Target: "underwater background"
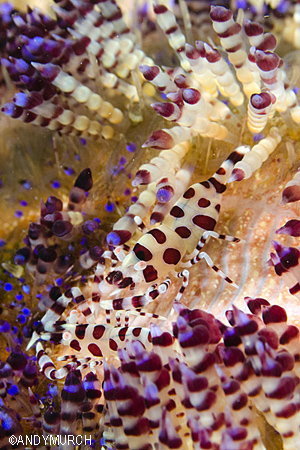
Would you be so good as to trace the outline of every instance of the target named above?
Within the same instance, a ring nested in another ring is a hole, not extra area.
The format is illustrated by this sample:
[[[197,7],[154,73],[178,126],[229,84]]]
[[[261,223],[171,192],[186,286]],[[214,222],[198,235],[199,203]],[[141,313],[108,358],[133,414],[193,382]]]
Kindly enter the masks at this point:
[[[175,170],[186,166],[191,173],[189,185],[210,179],[233,150],[240,145],[252,147],[268,135],[274,126],[281,140],[265,162],[247,180],[228,182],[215,232],[240,238],[241,242],[226,242],[212,238],[205,245],[205,250],[213,261],[239,288],[229,284],[202,261],[190,268],[190,281],[180,301],[187,309],[204,311],[203,315],[171,309],[182,281],[174,278],[168,290],[144,309],[149,313],[156,314],[161,318],[130,316],[129,325],[148,330],[152,322],[171,337],[172,345],[157,343],[157,351],[130,343],[120,356],[103,355],[108,364],[91,365],[87,360],[69,363],[67,380],[47,379],[47,368],[35,351],[26,347],[34,331],[38,332],[50,358],[59,366],[58,357],[72,355],[71,348],[60,342],[63,325],[59,320],[71,323],[68,309],[54,319],[52,328],[41,330],[40,319],[58,300],[49,294],[58,287],[61,295],[78,286],[87,300],[94,292],[93,279],[96,266],[105,251],[112,251],[106,240],[114,225],[138,199],[144,187],[131,185],[137,170],[160,153],[157,146],[142,146],[157,129],[170,129],[170,124],[151,107],[151,103],[168,100],[138,69],[139,64],[150,64],[148,57],[160,68],[180,66],[175,50],[169,47],[167,25],[158,25],[150,2],[136,3],[120,0],[119,4],[130,32],[128,38],[141,61],[132,69],[128,61],[123,79],[118,71],[118,52],[115,63],[103,65],[108,73],[115,73],[127,86],[106,87],[102,79],[85,79],[84,71],[77,76],[116,110],[116,121],[100,115],[101,131],[90,134],[63,128],[54,130],[24,122],[24,116],[9,106],[17,93],[32,92],[27,85],[35,74],[17,81],[12,74],[17,63],[11,58],[29,60],[29,53],[44,65],[42,42],[21,40],[24,50],[19,56],[19,34],[33,40],[35,29],[46,22],[20,1],[12,6],[2,2],[0,30],[2,58],[0,136],[0,252],[1,266],[0,289],[1,306],[0,425],[1,449],[30,447],[21,439],[12,448],[9,435],[92,435],[94,448],[163,449],[167,448],[236,450],[257,448],[278,449],[298,449],[299,417],[299,299],[288,291],[294,285],[274,272],[274,265],[284,263],[269,255],[274,252],[274,239],[286,248],[298,248],[297,223],[282,235],[275,232],[291,220],[297,220],[299,213],[298,201],[283,204],[282,193],[297,172],[299,165],[299,125],[292,117],[289,109],[271,112],[264,130],[254,133],[247,128],[247,94],[241,105],[230,104],[220,90],[217,95],[232,112],[222,123],[235,140],[216,139],[195,133],[188,139],[189,151]],[[277,39],[276,53],[284,61],[284,88],[298,94],[299,82],[299,45],[297,36],[300,20],[297,2],[208,2],[198,0],[171,4],[187,42],[193,46],[196,39],[217,47],[225,60],[227,54],[212,26],[209,14],[211,4],[228,7],[237,18],[239,8],[244,9],[246,19],[262,24],[265,33],[272,33]],[[59,266],[39,270],[39,261],[47,264],[30,240],[43,218],[43,207],[49,208],[49,197],[61,198],[67,215],[73,208],[67,206],[77,178],[85,168],[90,168],[93,181],[81,200],[78,216],[60,217],[61,221],[73,223],[68,236],[37,233],[42,242],[70,261],[65,271]],[[56,17],[47,2],[43,7],[43,14],[51,14],[53,22],[60,17],[70,26],[93,9],[98,2],[57,1]],[[54,104],[94,120],[94,113],[85,111],[83,105],[58,87]],[[226,363],[228,356],[217,346],[244,349],[239,364],[252,365],[253,373],[241,376],[235,364]],[[258,301],[251,310],[254,319],[231,306],[246,311],[245,296]],[[241,384],[230,388],[238,398],[239,407],[233,406],[226,388],[233,380]],[[271,398],[269,406],[253,393],[257,378],[266,398]],[[203,354],[214,354],[214,363],[207,368],[198,368]],[[85,265],[81,256],[96,248],[99,253],[90,264]],[[106,275],[122,264],[113,256],[106,264]],[[219,338],[198,336],[198,327],[210,328]],[[299,280],[298,253],[296,258],[290,273],[294,283]],[[96,312],[92,325],[105,323],[105,310]],[[130,252],[140,237],[138,231],[127,243]],[[136,86],[137,98],[124,94],[128,86]],[[288,332],[283,307],[294,333],[292,337],[283,334]],[[280,312],[274,319],[270,305],[280,305]],[[143,403],[134,415],[130,402]],[[158,381],[166,371],[170,379],[163,385]],[[151,208],[142,220],[150,227]],[[271,393],[281,388],[283,392],[280,399]],[[116,18],[104,19],[111,24],[120,19],[119,11]],[[151,362],[154,354],[160,355],[161,362]],[[152,339],[160,332],[152,325]],[[72,19],[73,8],[82,15]],[[93,396],[91,387],[104,393]],[[80,311],[76,325],[84,323]],[[21,249],[31,247],[30,257]],[[96,56],[89,52],[91,67]],[[59,27],[51,29],[50,34],[57,35]],[[136,365],[131,374],[126,364]],[[181,81],[183,88],[189,88],[188,81]],[[247,416],[248,423],[241,423],[241,416]],[[115,51],[108,46],[107,58]],[[186,70],[184,75],[188,80],[192,71]],[[283,354],[294,361],[280,360]],[[265,338],[265,328],[273,335]],[[122,388],[131,394],[121,396]],[[194,332],[195,341],[186,336]],[[241,39],[248,40],[244,29]],[[265,318],[269,307],[271,319]],[[245,379],[251,387],[243,388]],[[15,101],[16,108],[24,108]],[[96,62],[101,65],[101,54]]]

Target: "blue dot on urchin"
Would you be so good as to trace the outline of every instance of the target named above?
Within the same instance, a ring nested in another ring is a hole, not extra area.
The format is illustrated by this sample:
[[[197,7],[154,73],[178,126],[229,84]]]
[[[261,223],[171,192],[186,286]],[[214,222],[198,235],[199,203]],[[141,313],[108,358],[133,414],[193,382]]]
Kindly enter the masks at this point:
[[[51,185],[53,187],[51,188],[57,189],[61,186],[60,182],[58,180],[54,180]]]
[[[4,286],[4,290],[8,292],[11,292],[13,289],[13,285],[10,283],[5,283]]]
[[[24,285],[23,284],[22,289],[25,294],[30,294],[30,290],[31,290],[29,285]]]
[[[14,385],[12,385],[7,389],[7,393],[12,396],[13,396],[19,393],[19,389],[18,386],[13,384]]]
[[[14,214],[16,218],[21,218],[23,216],[23,212],[20,210],[16,210]]]
[[[133,142],[129,142],[126,146],[127,151],[131,153],[134,153],[136,150],[136,144]]]
[[[115,206],[114,203],[113,203],[109,201],[108,201],[105,206],[105,210],[110,213],[114,211],[115,210]]]

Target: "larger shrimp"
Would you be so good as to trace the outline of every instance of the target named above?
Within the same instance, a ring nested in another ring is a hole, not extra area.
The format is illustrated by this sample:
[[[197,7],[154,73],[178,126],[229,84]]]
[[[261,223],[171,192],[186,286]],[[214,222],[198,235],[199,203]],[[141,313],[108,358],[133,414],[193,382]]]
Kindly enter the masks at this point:
[[[179,300],[188,282],[189,273],[187,269],[200,260],[205,259],[208,265],[218,272],[220,276],[228,282],[233,283],[227,276],[214,265],[210,257],[202,249],[209,237],[217,238],[235,242],[240,240],[234,237],[218,234],[214,229],[218,221],[221,205],[222,195],[226,189],[226,183],[229,178],[236,163],[240,161],[249,150],[248,147],[241,146],[231,153],[214,175],[206,181],[191,185],[174,205],[161,224],[147,232],[139,239],[132,250],[123,260],[121,266],[109,273],[107,277],[103,279],[103,266],[99,266],[96,272],[96,281],[93,292],[93,301],[100,301],[100,306],[106,309],[124,309],[139,308],[152,301],[161,293],[166,291],[171,281],[168,276],[172,274],[178,277],[183,277],[183,285],[175,300]],[[133,287],[138,283],[143,282],[147,284],[154,283],[159,279],[164,281],[158,285],[150,286],[144,294],[108,300],[107,295],[113,294],[119,291],[112,292],[112,284],[119,289],[123,289],[129,286]]]

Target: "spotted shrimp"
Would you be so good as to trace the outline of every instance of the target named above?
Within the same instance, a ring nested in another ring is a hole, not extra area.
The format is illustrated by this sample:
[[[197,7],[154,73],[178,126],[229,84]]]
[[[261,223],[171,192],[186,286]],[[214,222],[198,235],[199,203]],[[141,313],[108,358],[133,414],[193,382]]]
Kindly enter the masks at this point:
[[[173,206],[160,225],[144,233],[136,243],[134,247],[126,256],[120,247],[115,249],[115,253],[122,262],[120,266],[113,270],[104,278],[104,264],[98,264],[95,277],[92,298],[94,304],[99,303],[101,307],[107,310],[125,310],[142,308],[167,290],[171,282],[170,275],[183,279],[182,285],[174,301],[179,301],[188,284],[189,274],[188,269],[202,259],[223,278],[229,283],[235,285],[213,262],[207,253],[202,250],[208,238],[212,237],[238,243],[238,238],[217,233],[214,230],[219,218],[222,196],[226,188],[226,184],[236,163],[242,160],[245,154],[249,151],[249,147],[241,146],[231,153],[214,175],[206,181],[194,184],[188,188]],[[134,289],[141,283],[150,286],[143,294],[126,297],[121,297],[110,300],[108,296],[114,296],[127,287]],[[135,220],[139,223],[140,228],[145,228],[140,218],[136,216]],[[158,279],[163,281],[158,284]]]
[[[61,295],[47,312],[41,322],[41,332],[34,335],[29,343],[28,348],[38,339],[36,346],[36,355],[40,369],[49,380],[63,379],[74,368],[98,370],[104,359],[109,360],[122,359],[120,351],[129,345],[136,344],[149,351],[154,348],[162,348],[165,353],[167,347],[172,347],[175,339],[166,327],[161,328],[154,323],[150,323],[150,328],[139,326],[129,326],[129,317],[125,315],[125,322],[122,327],[118,311],[115,316],[116,324],[111,324],[110,319],[105,323],[99,323],[99,318],[86,307],[86,301],[78,287],[72,287],[66,293]],[[66,363],[58,369],[43,347],[41,340],[60,344],[60,353],[57,360]],[[59,320],[73,300],[76,304],[76,308],[69,313],[65,320]],[[158,315],[139,311],[139,315],[159,319]]]

